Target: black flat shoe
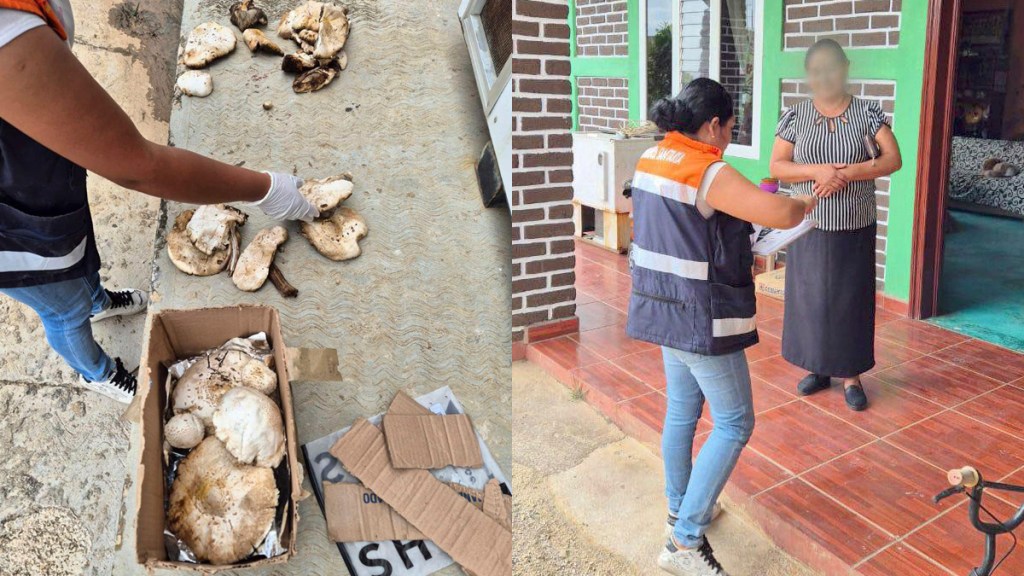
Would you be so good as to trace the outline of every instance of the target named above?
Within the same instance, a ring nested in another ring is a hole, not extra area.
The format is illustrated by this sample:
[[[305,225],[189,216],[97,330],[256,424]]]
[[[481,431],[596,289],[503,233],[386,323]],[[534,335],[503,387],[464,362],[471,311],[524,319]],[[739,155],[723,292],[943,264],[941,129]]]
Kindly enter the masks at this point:
[[[861,384],[857,384],[845,388],[845,400],[848,407],[854,411],[863,411],[868,405],[868,400]]]
[[[809,374],[800,381],[797,386],[798,391],[802,396],[807,396],[829,388],[831,384],[831,378],[827,376],[823,376],[814,374]]]

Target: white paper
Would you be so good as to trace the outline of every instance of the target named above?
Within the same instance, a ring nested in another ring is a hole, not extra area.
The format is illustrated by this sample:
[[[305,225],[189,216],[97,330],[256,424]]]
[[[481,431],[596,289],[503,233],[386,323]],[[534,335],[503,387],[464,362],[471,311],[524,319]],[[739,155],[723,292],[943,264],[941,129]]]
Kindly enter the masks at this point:
[[[453,560],[431,541],[416,541],[398,542],[386,541],[382,542],[358,542],[337,544],[352,576],[376,576],[384,573],[393,576],[426,576],[453,564]],[[323,513],[322,482],[359,482],[328,451],[350,427],[346,428],[307,443],[302,446],[306,459],[312,485]],[[463,468],[449,467],[430,471],[441,482],[460,484],[481,491],[490,479],[494,478],[511,489],[505,477],[477,431],[477,436],[484,463],[483,468]],[[418,403],[437,414],[464,414],[464,409],[449,387],[445,386],[416,399]],[[380,425],[383,413],[368,419],[375,425]]]
[[[753,224],[754,232],[751,236],[752,250],[755,255],[770,255],[783,249],[797,239],[815,228],[815,223],[810,220],[805,220],[794,228],[788,229],[776,229],[766,228]]]

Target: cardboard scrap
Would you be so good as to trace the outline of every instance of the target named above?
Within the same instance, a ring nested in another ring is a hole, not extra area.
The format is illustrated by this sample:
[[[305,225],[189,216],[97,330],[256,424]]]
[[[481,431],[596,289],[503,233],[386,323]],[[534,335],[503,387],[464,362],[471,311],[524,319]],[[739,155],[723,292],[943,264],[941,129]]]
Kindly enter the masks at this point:
[[[414,399],[403,391],[399,391],[395,395],[387,411],[388,414],[413,415],[431,415],[430,410],[420,404]]]
[[[443,415],[410,415],[386,413],[383,418],[383,426],[392,465],[398,468],[411,468],[434,469],[452,465],[462,467],[475,468],[484,465],[478,442],[469,417],[465,414]]]
[[[360,419],[330,448],[330,454],[340,461],[344,467],[387,503],[401,516],[443,550],[465,569],[479,576],[510,576],[511,572],[512,533],[497,521],[476,508],[460,495],[422,469],[396,469],[391,463],[383,433],[365,419]]]
[[[337,542],[370,542],[392,540],[420,540],[424,538],[423,534],[404,519],[390,506],[364,485],[356,483],[324,483],[323,491],[328,533],[331,540]]]
[[[368,542],[392,540],[404,541],[426,539],[423,534],[403,518],[390,506],[363,484],[357,483],[324,483],[324,505],[329,538],[336,542]],[[511,530],[511,497],[502,493],[497,479],[492,479],[488,484],[485,491],[476,490],[459,484],[448,483],[449,488],[479,509],[483,510],[505,527]],[[487,506],[485,494],[496,501]]]

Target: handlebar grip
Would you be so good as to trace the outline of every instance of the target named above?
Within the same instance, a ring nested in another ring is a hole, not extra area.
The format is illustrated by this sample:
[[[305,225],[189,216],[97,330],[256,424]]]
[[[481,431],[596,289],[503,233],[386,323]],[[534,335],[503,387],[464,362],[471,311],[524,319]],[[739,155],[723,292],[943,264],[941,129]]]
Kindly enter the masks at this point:
[[[947,479],[951,485],[967,488],[972,488],[980,483],[980,475],[976,469],[970,466],[966,466],[962,468],[949,470],[947,474]]]

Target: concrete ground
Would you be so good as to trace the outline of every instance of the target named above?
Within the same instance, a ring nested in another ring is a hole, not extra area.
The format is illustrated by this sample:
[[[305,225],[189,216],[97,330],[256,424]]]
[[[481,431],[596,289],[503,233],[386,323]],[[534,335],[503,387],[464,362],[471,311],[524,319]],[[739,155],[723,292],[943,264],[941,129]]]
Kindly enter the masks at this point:
[[[397,388],[420,394],[446,384],[454,389],[507,474],[511,470],[510,393],[509,230],[507,211],[482,209],[471,167],[487,135],[456,14],[457,2],[349,1],[354,30],[348,47],[350,67],[326,90],[296,98],[273,57],[252,57],[241,43],[235,53],[212,68],[216,89],[203,103],[172,98],[180,31],[208,18],[227,23],[227,2],[75,0],[76,54],[151,140],[187,147],[227,161],[314,177],[352,170],[357,190],[349,202],[369,220],[370,236],[363,242],[364,256],[353,262],[335,265],[316,255],[294,227],[279,263],[301,295],[287,303],[268,285],[255,295],[238,292],[226,276],[190,280],[168,265],[161,239],[167,216],[182,208],[122,189],[92,174],[88,183],[106,285],[154,289],[154,307],[196,307],[254,301],[280,307],[285,339],[290,346],[337,348],[342,376],[338,382],[294,384],[299,443],[349,424],[355,416],[380,412]],[[135,469],[139,427],[120,419],[123,408],[73,386],[75,376],[47,346],[37,319],[27,308],[0,296],[0,447],[0,575],[144,574],[135,561]],[[324,520],[313,498],[302,502],[298,554],[289,564],[247,574],[345,574],[337,549],[326,539]],[[103,322],[95,331],[104,348],[133,365],[139,362],[144,318]],[[273,21],[293,2],[261,2]],[[267,222],[252,209],[245,242]],[[271,112],[261,109],[265,100],[275,102]]]
[[[514,512],[515,533],[514,556],[515,574],[524,576],[571,575],[601,576],[662,574],[653,562],[663,545],[665,513],[661,460],[641,444],[628,437],[560,383],[532,363],[520,362],[513,364],[513,481],[517,488]],[[750,520],[740,515],[728,501],[724,501],[725,512],[712,526],[708,535],[723,566],[734,576],[814,576],[812,572],[779,550]]]

